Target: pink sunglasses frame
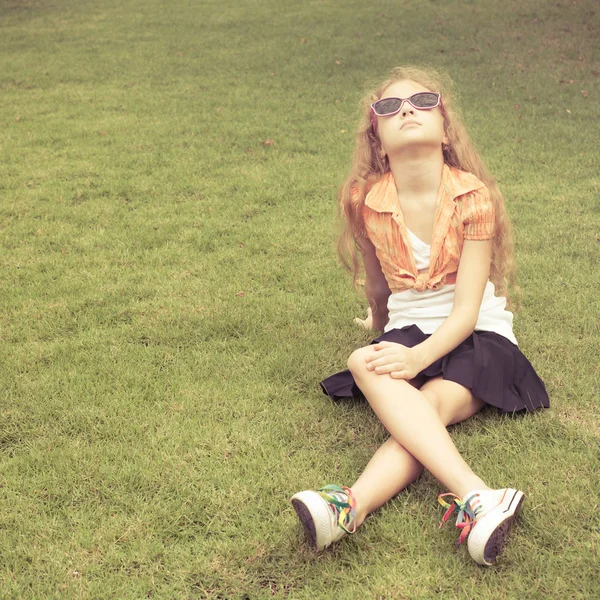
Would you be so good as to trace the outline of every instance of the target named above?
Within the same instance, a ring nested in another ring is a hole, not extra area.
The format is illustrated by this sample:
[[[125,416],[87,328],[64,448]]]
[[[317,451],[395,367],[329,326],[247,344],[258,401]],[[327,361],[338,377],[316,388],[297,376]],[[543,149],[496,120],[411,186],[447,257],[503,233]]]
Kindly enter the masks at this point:
[[[408,98],[396,98],[398,97],[381,98],[370,105],[371,117],[371,121],[374,133],[377,133],[377,121],[375,117],[383,116],[384,117],[393,116],[399,112],[406,101],[417,110],[431,110],[439,106],[440,106],[443,113],[443,106],[440,94],[433,92],[419,92]],[[401,101],[399,108],[394,112],[379,116],[374,107],[379,102],[385,99],[387,100],[392,99],[396,99]],[[429,93],[437,95],[437,102],[434,106],[428,107],[418,107],[410,100],[415,96],[424,93]]]

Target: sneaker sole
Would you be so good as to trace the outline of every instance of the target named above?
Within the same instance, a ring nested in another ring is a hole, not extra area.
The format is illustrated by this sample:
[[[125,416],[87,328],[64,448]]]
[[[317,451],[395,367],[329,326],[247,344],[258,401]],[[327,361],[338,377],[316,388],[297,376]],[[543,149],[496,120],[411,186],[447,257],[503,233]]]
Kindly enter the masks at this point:
[[[514,522],[524,500],[524,494],[517,490],[509,489],[502,502],[494,511],[494,519],[483,520],[475,525],[468,539],[468,547],[471,557],[479,564],[487,566],[493,566],[505,547]]]
[[[316,492],[310,491],[304,491],[294,495],[291,500],[292,504],[308,538],[315,551],[321,551],[332,543],[331,523],[328,514],[329,509],[326,501],[319,496]]]
[[[315,551],[318,551],[316,528],[311,514],[306,505],[301,501],[299,499],[293,498],[291,502],[300,521],[304,530],[305,534]]]

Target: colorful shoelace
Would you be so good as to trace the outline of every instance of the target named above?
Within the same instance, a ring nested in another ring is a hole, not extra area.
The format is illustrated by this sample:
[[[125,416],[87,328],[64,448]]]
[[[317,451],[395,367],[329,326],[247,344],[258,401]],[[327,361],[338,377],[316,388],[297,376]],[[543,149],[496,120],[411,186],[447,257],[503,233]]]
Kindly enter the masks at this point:
[[[462,530],[457,541],[457,546],[461,544],[468,536],[475,523],[478,514],[482,507],[479,495],[475,494],[467,497],[464,501],[454,494],[450,492],[438,495],[438,501],[443,507],[447,509],[443,516],[439,526],[441,528],[456,511],[458,513],[456,523],[456,527]],[[450,496],[450,503],[443,499]]]
[[[330,505],[333,511],[338,514],[338,525],[347,533],[353,534],[356,530],[356,514],[355,512],[356,502],[350,489],[344,486],[331,485],[327,485],[317,491]]]

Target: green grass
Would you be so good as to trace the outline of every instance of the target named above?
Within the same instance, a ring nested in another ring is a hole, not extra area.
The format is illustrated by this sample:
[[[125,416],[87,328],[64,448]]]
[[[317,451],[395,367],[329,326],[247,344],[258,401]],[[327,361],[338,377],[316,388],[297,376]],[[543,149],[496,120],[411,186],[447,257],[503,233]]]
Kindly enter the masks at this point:
[[[599,86],[598,9],[593,0],[445,2],[407,0],[376,5],[355,0],[214,2],[0,0],[0,596],[8,598],[561,598],[600,597],[599,412],[600,216],[597,133]],[[440,486],[428,475],[375,514],[357,534],[317,557],[308,550],[288,500],[295,491],[332,482],[351,484],[386,434],[366,405],[353,402],[333,403],[320,393],[317,381],[343,366],[349,353],[370,338],[351,323],[365,308],[335,258],[335,190],[348,169],[359,99],[366,85],[406,61],[446,68],[459,86],[465,118],[487,164],[500,181],[515,228],[523,306],[515,322],[521,346],[547,384],[552,410],[514,419],[489,410],[451,430],[461,452],[492,485],[517,485],[528,494],[521,520],[499,567],[484,570],[471,563],[451,527],[438,531]]]

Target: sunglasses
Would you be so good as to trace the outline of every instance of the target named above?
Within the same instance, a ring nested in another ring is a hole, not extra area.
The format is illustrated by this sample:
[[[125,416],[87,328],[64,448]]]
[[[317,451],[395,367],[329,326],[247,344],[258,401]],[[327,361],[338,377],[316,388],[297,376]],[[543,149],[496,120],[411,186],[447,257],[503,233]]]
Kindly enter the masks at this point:
[[[417,110],[429,110],[435,108],[440,105],[441,101],[440,94],[429,92],[422,92],[413,95],[408,98],[385,98],[371,104],[371,119],[375,132],[377,129],[375,116],[383,117],[384,116],[391,116],[399,112],[406,101]]]

